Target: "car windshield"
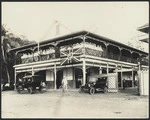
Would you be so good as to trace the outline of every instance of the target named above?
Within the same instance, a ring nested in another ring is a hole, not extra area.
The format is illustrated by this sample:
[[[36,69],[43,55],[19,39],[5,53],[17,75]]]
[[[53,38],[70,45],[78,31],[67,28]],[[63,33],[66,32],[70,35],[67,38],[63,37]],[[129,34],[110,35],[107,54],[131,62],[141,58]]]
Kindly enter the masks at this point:
[[[103,78],[98,78],[98,82],[100,82],[105,83],[107,79],[107,77],[101,77]]]
[[[89,82],[96,82],[97,80],[97,78],[91,77],[89,78]]]
[[[32,75],[34,76],[30,75],[28,76],[22,77],[24,78],[24,82],[30,81],[34,81],[38,82],[42,81],[42,80],[41,76],[37,75]]]

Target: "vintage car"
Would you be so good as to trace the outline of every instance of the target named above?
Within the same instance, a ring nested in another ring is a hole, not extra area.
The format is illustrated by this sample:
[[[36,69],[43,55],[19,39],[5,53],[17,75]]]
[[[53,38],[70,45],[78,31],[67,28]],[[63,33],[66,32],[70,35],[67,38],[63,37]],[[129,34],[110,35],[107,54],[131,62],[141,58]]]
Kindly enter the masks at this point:
[[[88,91],[90,95],[91,94],[94,94],[95,92],[102,91],[103,93],[107,93],[108,89],[107,82],[107,75],[103,74],[104,75],[97,75],[89,76],[87,80],[87,82],[84,86],[83,84],[79,89],[79,92]]]
[[[1,84],[1,91],[14,90],[14,85],[15,84],[6,82],[3,84]]]
[[[39,90],[41,93],[44,87],[42,85],[43,80],[42,79],[40,75],[27,75],[29,76],[25,76],[21,79],[19,79],[16,86],[17,90],[18,93],[22,93],[20,92],[25,90],[29,91],[27,92],[31,94],[33,93],[37,90]]]

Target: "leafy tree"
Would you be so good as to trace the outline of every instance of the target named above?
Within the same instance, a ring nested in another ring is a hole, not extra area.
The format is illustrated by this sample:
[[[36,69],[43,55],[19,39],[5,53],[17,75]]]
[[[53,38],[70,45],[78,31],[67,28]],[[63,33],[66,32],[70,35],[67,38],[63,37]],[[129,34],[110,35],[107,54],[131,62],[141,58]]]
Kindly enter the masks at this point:
[[[142,42],[138,40],[134,39],[132,40],[127,42],[128,47],[129,46],[137,49],[143,51],[145,50],[143,46],[142,47]]]
[[[29,44],[35,42],[33,41],[28,41],[26,37],[22,35],[22,36],[19,37],[10,32],[6,29],[6,25],[1,25],[1,63],[2,68],[1,73],[2,71],[1,78],[2,78],[1,81],[2,83],[6,83],[7,82],[11,84],[14,82],[14,75],[13,77],[14,73],[13,67],[14,63],[14,58],[12,57],[14,57],[13,53],[10,53],[9,50],[13,48],[19,47],[23,45]]]

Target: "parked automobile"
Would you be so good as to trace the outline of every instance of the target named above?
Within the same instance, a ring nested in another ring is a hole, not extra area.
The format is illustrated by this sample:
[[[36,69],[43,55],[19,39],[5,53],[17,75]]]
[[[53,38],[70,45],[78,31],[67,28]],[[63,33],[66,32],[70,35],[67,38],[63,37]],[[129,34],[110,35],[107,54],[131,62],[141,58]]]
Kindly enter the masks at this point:
[[[40,75],[27,75],[29,76],[25,76],[21,79],[19,79],[16,86],[17,90],[18,93],[22,93],[20,92],[25,90],[29,91],[27,92],[31,94],[33,93],[37,90],[39,90],[41,93],[44,87],[42,85],[43,81]]]
[[[88,91],[90,95],[91,94],[94,94],[96,92],[101,91],[105,93],[107,93],[108,92],[107,79],[108,78],[106,74],[102,74],[104,75],[97,75],[89,76],[87,80],[87,83],[86,84],[81,86],[79,90],[79,92]]]
[[[13,83],[9,83],[7,82],[3,84],[1,82],[1,91],[14,90],[14,84]]]

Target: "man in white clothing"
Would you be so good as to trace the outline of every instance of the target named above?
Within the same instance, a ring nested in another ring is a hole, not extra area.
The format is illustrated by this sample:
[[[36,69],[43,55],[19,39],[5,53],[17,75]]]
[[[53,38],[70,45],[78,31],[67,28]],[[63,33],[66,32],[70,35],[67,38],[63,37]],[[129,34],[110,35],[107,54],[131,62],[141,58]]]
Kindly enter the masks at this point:
[[[62,82],[63,87],[63,91],[67,90],[68,89],[67,86],[68,83],[65,76],[64,75]]]

